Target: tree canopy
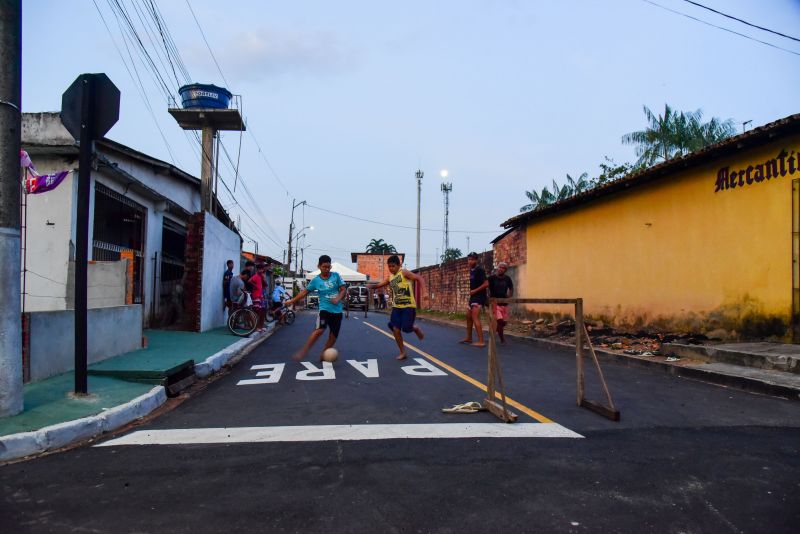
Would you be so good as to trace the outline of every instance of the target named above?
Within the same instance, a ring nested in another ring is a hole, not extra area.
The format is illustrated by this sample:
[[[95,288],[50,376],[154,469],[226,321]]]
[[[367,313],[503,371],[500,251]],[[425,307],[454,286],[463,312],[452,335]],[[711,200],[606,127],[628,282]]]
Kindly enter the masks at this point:
[[[391,253],[393,254],[397,252],[396,248],[392,245],[386,242],[382,239],[372,239],[366,247],[366,253]]]
[[[659,162],[668,160],[674,157],[682,156],[728,138],[736,132],[732,119],[725,120],[714,118],[707,122],[702,122],[703,112],[699,109],[693,112],[676,111],[666,103],[663,115],[656,115],[646,106],[642,106],[648,124],[647,128],[625,134],[622,138],[622,144],[635,145],[636,154],[639,158],[637,164],[644,166],[651,166]]]
[[[441,259],[442,263],[447,263],[445,262],[453,261],[462,257],[462,252],[457,248],[449,248],[442,254]]]

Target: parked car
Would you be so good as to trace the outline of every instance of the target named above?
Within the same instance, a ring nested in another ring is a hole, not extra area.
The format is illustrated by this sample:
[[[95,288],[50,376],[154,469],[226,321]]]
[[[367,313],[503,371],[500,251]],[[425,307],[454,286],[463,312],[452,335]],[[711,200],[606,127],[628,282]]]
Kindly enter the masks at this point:
[[[369,297],[369,291],[366,286],[352,286],[347,289],[349,308],[366,308]]]

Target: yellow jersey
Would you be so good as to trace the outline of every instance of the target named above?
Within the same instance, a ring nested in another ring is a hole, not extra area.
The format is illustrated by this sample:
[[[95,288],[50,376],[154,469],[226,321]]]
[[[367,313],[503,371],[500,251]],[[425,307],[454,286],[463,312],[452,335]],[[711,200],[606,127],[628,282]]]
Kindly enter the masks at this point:
[[[412,281],[403,276],[403,272],[401,268],[396,274],[390,276],[390,285],[393,295],[393,307],[402,308],[416,308],[416,303],[414,295],[413,285]]]

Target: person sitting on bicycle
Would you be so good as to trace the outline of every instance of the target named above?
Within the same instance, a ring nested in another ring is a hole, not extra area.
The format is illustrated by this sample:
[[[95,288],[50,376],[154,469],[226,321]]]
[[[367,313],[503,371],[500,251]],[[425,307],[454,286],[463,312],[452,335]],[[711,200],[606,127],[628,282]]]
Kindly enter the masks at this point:
[[[245,293],[248,289],[247,285],[251,274],[249,269],[243,269],[240,274],[231,278],[230,285],[230,295],[232,302],[231,312],[239,307],[241,302],[245,297]]]
[[[281,282],[278,280],[272,293],[271,300],[273,316],[278,323],[282,325],[282,317],[280,311],[283,306],[283,301],[286,297],[286,291]]]

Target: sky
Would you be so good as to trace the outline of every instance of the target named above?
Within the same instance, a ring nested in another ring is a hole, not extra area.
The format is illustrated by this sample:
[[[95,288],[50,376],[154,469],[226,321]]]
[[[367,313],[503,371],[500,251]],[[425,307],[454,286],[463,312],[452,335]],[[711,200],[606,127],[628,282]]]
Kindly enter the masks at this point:
[[[313,268],[320,253],[351,267],[350,252],[364,251],[371,239],[382,239],[406,255],[406,268],[416,268],[417,169],[424,171],[421,189],[421,266],[435,264],[443,249],[445,212],[442,182],[451,183],[448,218],[449,246],[466,252],[491,250],[490,241],[505,231],[500,225],[529,203],[525,192],[586,173],[596,177],[606,156],[619,163],[636,161],[634,147],[620,143],[624,134],[647,127],[642,106],[662,113],[665,103],[682,111],[702,110],[705,118],[718,117],[751,128],[800,112],[800,42],[756,29],[681,0],[454,0],[387,2],[362,1],[259,1],[153,0],[192,83],[215,83],[240,96],[247,133],[224,132],[222,140],[235,165],[221,158],[220,175],[233,194],[221,187],[220,199],[245,236],[244,248],[282,260],[286,249],[293,204],[295,226],[301,236],[305,268]],[[148,17],[151,0],[23,0],[23,112],[59,111],[63,92],[81,72],[105,72],[121,91],[120,120],[106,136],[200,176],[198,141],[180,129],[167,111],[168,100],[187,79],[181,68],[170,66],[154,19]],[[788,36],[800,39],[800,0],[703,0],[703,5]],[[159,84],[130,35],[125,39],[118,4],[128,13],[164,82]],[[239,158],[238,179],[233,169]]]

